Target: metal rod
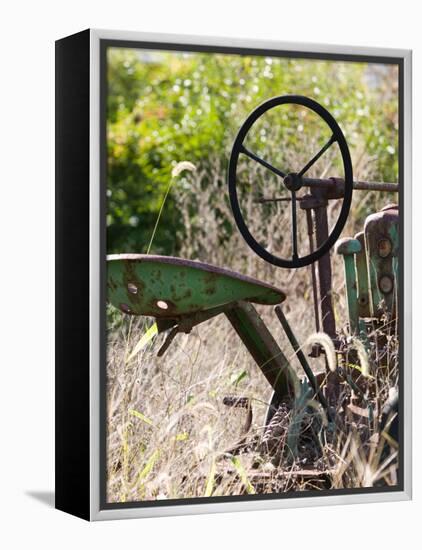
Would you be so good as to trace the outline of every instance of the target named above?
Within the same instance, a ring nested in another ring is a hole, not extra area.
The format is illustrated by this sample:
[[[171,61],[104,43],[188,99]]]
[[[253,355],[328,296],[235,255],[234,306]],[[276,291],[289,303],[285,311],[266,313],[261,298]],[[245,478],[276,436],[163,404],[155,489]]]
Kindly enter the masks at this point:
[[[310,366],[287,320],[281,307],[279,305],[275,307],[275,312],[298,359],[314,391],[316,396],[328,414],[329,414],[328,406],[324,396],[318,384]]]
[[[373,182],[357,181],[353,181],[353,190],[369,190],[391,192],[399,192],[399,185],[395,183]],[[302,178],[303,184],[305,186],[312,187],[327,188],[331,188],[335,187],[339,183],[344,183],[343,178],[328,179],[306,178]]]
[[[296,199],[296,193],[293,189],[291,192],[292,203],[291,208],[292,206],[292,242],[293,248],[292,259],[297,261],[298,257],[297,244],[297,222]]]
[[[270,170],[271,171],[277,175],[283,178],[285,177],[285,174],[280,170],[276,168],[266,161],[247,149],[244,145],[241,145],[240,150],[242,153],[249,157]]]
[[[288,398],[295,395],[295,391],[298,379],[296,374],[271,333],[251,303],[247,302],[238,302],[236,306],[224,312],[226,316],[257,364],[261,371],[280,399]]]
[[[297,177],[302,177],[325,152],[336,140],[335,136],[333,135],[332,135],[328,142],[324,145],[320,151],[306,164],[298,174]]]
[[[319,305],[318,307],[318,293],[316,271],[316,266],[315,262],[312,262],[311,265],[312,287],[313,293],[314,311],[316,331],[320,333]],[[314,253],[313,225],[312,218],[312,213],[310,209],[306,209],[306,214],[307,226],[309,241],[310,254]]]
[[[399,185],[395,183],[369,182],[356,181],[353,184],[353,190],[370,190],[384,192],[399,192]],[[335,181],[328,179],[319,179],[303,178],[303,182],[304,186],[322,188],[328,189],[333,188],[340,183],[341,184],[345,181],[341,179],[336,179]],[[262,197],[255,200],[254,203],[281,202],[286,202],[291,201],[290,197]],[[296,201],[300,201],[307,197],[296,197]]]
[[[332,270],[331,265],[330,252],[328,252],[318,259],[318,272],[321,307],[321,320],[323,331],[333,339],[336,337],[335,319],[334,314],[331,295],[332,287]],[[329,234],[328,226],[327,209],[325,205],[313,209],[315,214],[316,238],[316,245],[318,249],[327,241]]]
[[[276,198],[260,198],[253,201],[254,203],[261,204],[269,202],[289,202],[293,199],[290,197],[278,197]],[[304,197],[297,197],[296,195],[296,201],[300,201],[304,199]]]
[[[353,188],[357,190],[371,190],[378,191],[395,192],[399,192],[399,184],[395,183],[370,182],[369,182],[357,181],[353,183]]]

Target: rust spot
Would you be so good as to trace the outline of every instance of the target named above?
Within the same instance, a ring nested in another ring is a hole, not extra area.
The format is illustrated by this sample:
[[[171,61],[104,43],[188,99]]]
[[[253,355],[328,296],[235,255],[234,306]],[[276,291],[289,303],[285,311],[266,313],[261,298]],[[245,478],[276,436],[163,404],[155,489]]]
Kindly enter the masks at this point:
[[[173,310],[173,311],[177,309],[176,305],[171,300],[165,299],[165,303],[166,302],[168,306],[168,311]]]
[[[125,279],[129,280],[135,280],[137,279],[136,270],[136,263],[137,262],[128,260],[124,262]]]
[[[209,296],[215,294],[217,290],[217,284],[218,278],[219,278],[217,274],[212,272],[208,272],[204,277],[205,288],[204,290],[205,294]]]
[[[377,242],[377,247],[378,253],[381,258],[385,258],[387,257],[391,254],[392,248],[392,244],[389,238],[382,238]]]
[[[110,278],[109,276],[107,283],[107,287],[113,292],[117,290],[118,286],[118,285],[111,276]]]
[[[152,277],[151,280],[154,281],[154,280],[162,282],[162,274],[160,269],[156,269],[151,272]]]
[[[204,276],[204,283],[207,284],[211,283],[209,284],[215,285],[215,281],[219,278],[219,275],[217,273],[211,272],[207,272]]]

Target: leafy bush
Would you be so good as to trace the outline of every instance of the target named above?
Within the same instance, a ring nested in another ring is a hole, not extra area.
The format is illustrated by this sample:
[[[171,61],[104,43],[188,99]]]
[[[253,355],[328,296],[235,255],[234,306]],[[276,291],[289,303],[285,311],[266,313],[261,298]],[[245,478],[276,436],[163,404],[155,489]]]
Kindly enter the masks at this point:
[[[357,63],[199,53],[162,52],[115,48],[108,50],[107,146],[108,150],[107,192],[108,196],[107,225],[107,246],[109,252],[145,252],[162,199],[170,180],[173,166],[183,160],[192,161],[207,177],[200,178],[203,186],[212,186],[216,193],[225,193],[226,167],[235,135],[248,113],[264,100],[281,94],[300,94],[312,97],[326,106],[340,124],[346,135],[357,177],[370,177],[379,181],[398,181],[397,131],[397,68]],[[184,234],[180,214],[171,194],[154,240],[153,251],[157,253],[177,253]],[[271,136],[271,151],[277,151],[279,136],[287,148],[300,149],[292,115],[287,112],[276,121],[270,117],[261,131],[261,141],[265,142],[267,131]],[[182,188],[189,186],[189,180],[182,177],[177,181]],[[232,221],[228,219],[223,224],[230,235]],[[192,197],[191,212],[194,217],[197,198]],[[313,133],[311,125],[305,127],[303,132]]]

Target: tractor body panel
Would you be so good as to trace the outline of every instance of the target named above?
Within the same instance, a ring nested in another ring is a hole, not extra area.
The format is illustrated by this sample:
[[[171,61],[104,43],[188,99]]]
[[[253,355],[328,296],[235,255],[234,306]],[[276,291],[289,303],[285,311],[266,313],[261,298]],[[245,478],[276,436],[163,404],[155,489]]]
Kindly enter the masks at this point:
[[[337,252],[343,256],[345,267],[345,283],[348,302],[349,329],[352,333],[360,330],[364,318],[379,319],[386,314],[391,321],[397,317],[397,300],[399,241],[399,220],[398,207],[391,204],[380,211],[370,215],[365,219],[364,231],[357,234],[354,239],[343,239],[343,241],[360,243],[360,249],[348,254],[337,246]]]
[[[368,274],[370,293],[370,316],[380,318],[386,311],[392,318],[396,318],[397,305],[398,262],[399,250],[399,215],[397,206],[390,206],[377,213],[370,215],[366,220],[364,229],[366,253],[368,265]]]

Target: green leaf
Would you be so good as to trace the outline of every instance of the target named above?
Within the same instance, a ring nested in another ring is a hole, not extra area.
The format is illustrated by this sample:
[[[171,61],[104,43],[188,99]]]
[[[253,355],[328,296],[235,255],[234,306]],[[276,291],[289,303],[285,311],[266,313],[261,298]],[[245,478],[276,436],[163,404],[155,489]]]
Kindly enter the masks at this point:
[[[245,370],[242,371],[233,373],[232,374],[230,377],[230,383],[236,386],[246,377],[248,376],[248,372]]]
[[[246,490],[248,494],[255,494],[255,490],[248,478],[248,477],[243,465],[238,457],[234,456],[230,459],[235,468],[242,482],[245,486]]]
[[[186,404],[188,404],[194,401],[195,397],[193,394],[189,394],[186,398]]]
[[[175,440],[178,441],[185,441],[189,439],[189,434],[187,432],[183,432],[181,433],[180,433],[175,436]]]
[[[215,459],[213,459],[212,462],[209,474],[207,479],[205,491],[205,496],[208,497],[212,496],[213,491],[213,489],[214,491],[216,466]]]
[[[138,483],[140,482],[147,477],[152,470],[156,461],[160,455],[160,451],[157,449],[151,456],[148,460],[145,466],[139,474],[138,479]]]
[[[153,422],[147,417],[140,412],[136,410],[132,409],[130,409],[128,413],[138,418],[148,425],[154,426]]]
[[[352,363],[349,362],[348,365],[349,368],[354,369],[358,371],[363,374],[365,374],[367,378],[375,379],[375,377],[369,374],[366,374],[366,371],[359,365]]]
[[[130,354],[126,360],[127,363],[137,355],[146,345],[158,332],[158,328],[155,322],[146,332],[135,346]]]

